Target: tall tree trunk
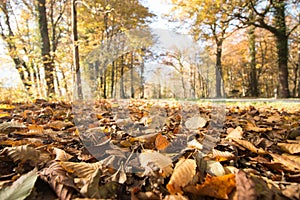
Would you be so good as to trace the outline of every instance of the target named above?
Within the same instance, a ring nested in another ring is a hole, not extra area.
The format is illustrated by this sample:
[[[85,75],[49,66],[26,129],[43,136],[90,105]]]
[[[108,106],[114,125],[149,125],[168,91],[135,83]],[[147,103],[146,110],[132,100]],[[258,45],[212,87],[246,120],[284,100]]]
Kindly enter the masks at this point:
[[[134,70],[133,72],[134,68],[133,66],[134,64],[134,56],[132,51],[131,54],[131,60],[130,69],[131,67],[130,72],[131,79],[130,80],[131,94],[131,98],[134,98],[135,95],[134,94],[135,90],[134,92]]]
[[[215,68],[216,82],[216,97],[218,98],[222,97],[222,89],[221,91],[222,83],[222,61],[221,63],[222,55],[222,46],[223,42],[224,41],[220,40],[216,42],[217,44],[216,62]]]
[[[300,98],[300,30],[298,33],[298,64],[297,62],[298,68],[298,96],[296,97]],[[300,13],[299,15],[299,18],[298,19],[300,24]]]
[[[78,42],[77,23],[77,17],[76,4],[76,0],[72,0],[72,24],[73,42],[73,61],[75,69],[76,84],[77,96],[79,99],[83,99],[82,87],[81,78],[80,68],[79,59],[79,49]]]
[[[144,70],[145,66],[144,65],[144,60],[142,60],[141,67],[141,75],[140,88],[141,86],[140,98],[143,99],[144,97],[144,83],[145,85]]]
[[[121,99],[125,98],[124,83],[124,57],[122,54],[121,59],[121,65],[120,80],[120,97]]]
[[[288,78],[289,78],[288,67],[288,37],[286,29],[285,14],[285,1],[283,0],[277,0],[276,5],[276,12],[275,19],[277,30],[277,32],[275,33],[277,49],[278,59],[278,73],[279,71],[278,77],[279,81],[278,96],[282,98],[289,98],[290,96]]]
[[[253,97],[258,97],[259,93],[258,90],[258,83],[256,65],[256,44],[255,38],[256,40],[255,33],[255,28],[254,26],[250,26],[248,34],[249,34],[249,42],[250,60],[250,82],[249,86],[250,90],[250,95]]]
[[[43,64],[45,71],[45,76],[47,87],[47,94],[50,98],[51,97],[55,94],[54,85],[54,64],[52,60],[51,61],[51,56],[50,51],[51,51],[48,31],[47,16],[46,9],[45,0],[38,0],[38,16],[39,28],[41,36],[42,48],[42,58]]]
[[[114,61],[112,62],[111,77],[111,92],[110,90],[111,94],[110,93],[111,97],[112,99],[114,97],[114,93],[115,79],[115,66],[116,68],[115,64],[116,66],[116,61]]]

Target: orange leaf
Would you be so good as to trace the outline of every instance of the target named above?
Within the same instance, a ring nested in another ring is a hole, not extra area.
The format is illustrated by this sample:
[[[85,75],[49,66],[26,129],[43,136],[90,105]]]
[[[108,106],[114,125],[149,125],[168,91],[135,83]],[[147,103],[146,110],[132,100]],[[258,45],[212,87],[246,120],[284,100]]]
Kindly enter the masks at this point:
[[[186,187],[186,190],[197,195],[204,196],[208,196],[219,199],[228,199],[228,195],[236,186],[235,175],[233,174],[229,174],[227,175],[216,177],[212,177],[208,174],[207,176],[204,183],[200,185],[200,184],[195,185],[197,186],[190,186]]]
[[[160,133],[159,133],[156,138],[155,141],[155,146],[157,150],[162,150],[166,148],[170,143],[167,138],[168,137],[164,136]]]

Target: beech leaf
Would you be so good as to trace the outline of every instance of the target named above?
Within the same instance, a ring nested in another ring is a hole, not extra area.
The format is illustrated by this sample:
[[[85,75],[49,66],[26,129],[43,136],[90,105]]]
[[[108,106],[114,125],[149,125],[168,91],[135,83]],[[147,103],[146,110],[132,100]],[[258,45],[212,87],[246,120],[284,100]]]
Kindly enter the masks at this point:
[[[34,186],[38,176],[36,167],[35,169],[23,175],[15,181],[12,185],[1,190],[0,191],[0,199],[3,200],[22,200],[29,196]]]

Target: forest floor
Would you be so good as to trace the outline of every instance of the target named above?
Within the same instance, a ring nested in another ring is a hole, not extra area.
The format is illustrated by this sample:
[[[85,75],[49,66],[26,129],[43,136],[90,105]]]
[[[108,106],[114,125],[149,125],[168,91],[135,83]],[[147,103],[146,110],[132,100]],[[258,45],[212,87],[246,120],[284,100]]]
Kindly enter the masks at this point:
[[[48,101],[39,99],[32,102],[15,103],[7,101],[0,103],[0,200],[23,199],[140,199],[164,199],[168,200],[191,199],[274,200],[285,199],[300,200],[300,103],[295,100],[271,102],[267,100],[219,101],[210,100],[194,102],[189,101],[137,100],[102,100],[91,102],[79,102],[69,103],[57,101]]]

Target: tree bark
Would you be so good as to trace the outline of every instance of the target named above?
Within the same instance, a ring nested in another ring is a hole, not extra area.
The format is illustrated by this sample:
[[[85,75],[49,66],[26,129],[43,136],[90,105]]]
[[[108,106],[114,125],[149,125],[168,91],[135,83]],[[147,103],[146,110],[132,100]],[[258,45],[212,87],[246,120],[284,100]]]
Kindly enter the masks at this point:
[[[223,41],[218,41],[216,42],[217,46],[216,61],[215,69],[216,73],[216,98],[218,98],[222,97],[222,89],[221,91],[222,83],[222,60],[221,62],[222,56],[222,45]]]
[[[254,26],[250,26],[248,34],[249,34],[249,42],[250,60],[250,81],[249,85],[250,91],[250,95],[253,97],[258,97],[259,94],[258,89],[258,83],[256,65],[256,49],[255,42],[256,44],[255,38],[256,40],[255,33],[255,28]]]
[[[54,84],[54,64],[52,60],[51,59],[51,52],[49,36],[48,31],[47,17],[46,8],[46,4],[45,0],[39,0],[37,1],[38,5],[38,16],[39,28],[41,36],[42,50],[42,58],[43,64],[45,71],[45,76],[47,87],[47,95],[52,98],[55,93]]]
[[[131,94],[131,98],[134,98],[135,96],[134,91],[135,93],[134,88],[134,67],[133,68],[134,63],[133,63],[134,61],[133,52],[131,52],[131,63],[130,67],[131,67],[130,71],[131,81],[130,79]]]
[[[78,42],[77,23],[77,17],[76,4],[76,0],[72,0],[72,24],[73,42],[73,62],[75,69],[76,85],[77,95],[78,99],[83,99],[82,85],[81,80],[80,66],[79,61],[79,49]]]
[[[124,83],[124,57],[122,54],[121,59],[121,65],[120,80],[120,97],[121,99],[125,98]]]

